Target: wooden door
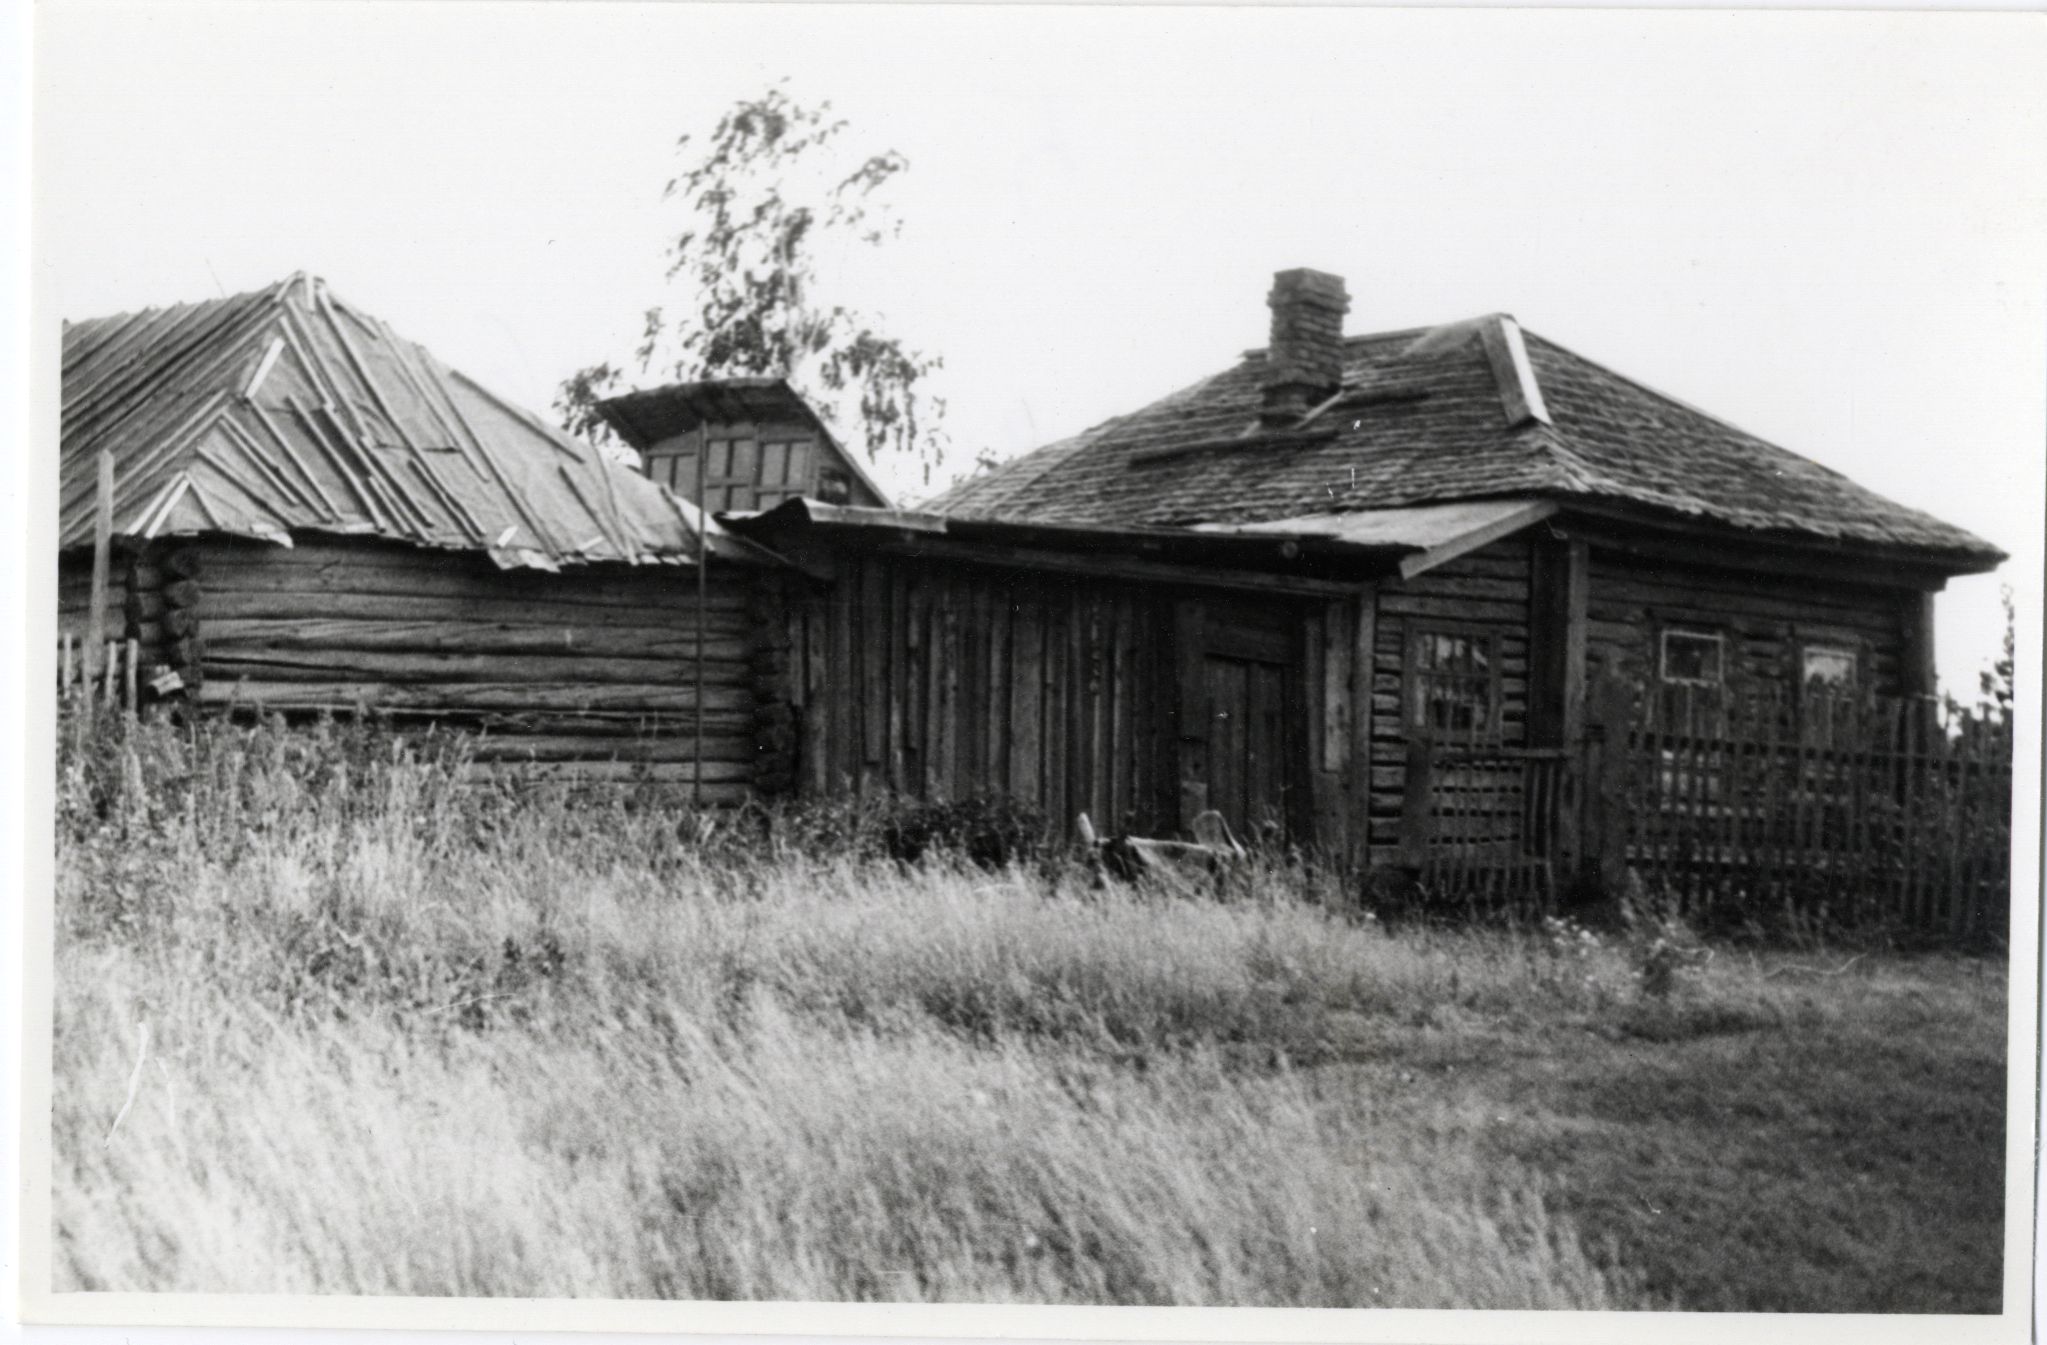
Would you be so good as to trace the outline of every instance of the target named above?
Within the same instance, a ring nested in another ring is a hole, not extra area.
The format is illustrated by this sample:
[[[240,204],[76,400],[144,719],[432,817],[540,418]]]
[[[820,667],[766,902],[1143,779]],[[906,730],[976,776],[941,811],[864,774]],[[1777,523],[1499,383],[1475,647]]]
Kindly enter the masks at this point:
[[[1289,606],[1258,608],[1212,601],[1181,603],[1179,629],[1181,669],[1182,826],[1206,808],[1220,813],[1238,838],[1306,839],[1305,726],[1299,667],[1299,614]]]

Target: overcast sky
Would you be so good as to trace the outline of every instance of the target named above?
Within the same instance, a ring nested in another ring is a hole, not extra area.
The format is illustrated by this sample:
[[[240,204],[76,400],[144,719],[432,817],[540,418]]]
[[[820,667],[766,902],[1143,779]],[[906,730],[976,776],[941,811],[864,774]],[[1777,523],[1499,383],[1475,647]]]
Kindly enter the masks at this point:
[[[2002,545],[2031,630],[2039,607],[2043,437],[2047,435],[2047,91],[2037,81],[2047,24],[2011,15],[879,7],[118,6],[44,5],[37,40],[35,276],[39,318],[79,317],[254,288],[303,268],[481,381],[543,412],[563,374],[630,349],[643,308],[659,300],[674,140],[784,76],[798,100],[830,99],[861,147],[898,149],[912,164],[894,192],[904,234],[840,274],[838,297],[885,314],[894,332],[943,358],[954,471],[1065,436],[1215,371],[1264,339],[1271,272],[1305,264],[1348,277],[1352,332],[1423,325],[1504,309],[1538,332]],[[1996,580],[1963,580],[1940,603],[1942,677],[1967,689],[2000,636]],[[911,498],[926,489],[915,472],[884,463],[881,478]]]

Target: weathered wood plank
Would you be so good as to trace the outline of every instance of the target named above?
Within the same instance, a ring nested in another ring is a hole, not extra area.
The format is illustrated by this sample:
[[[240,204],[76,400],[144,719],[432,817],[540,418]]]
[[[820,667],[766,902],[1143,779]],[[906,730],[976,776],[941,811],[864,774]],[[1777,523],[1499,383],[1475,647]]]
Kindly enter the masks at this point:
[[[1366,821],[1370,791],[1368,774],[1374,766],[1372,740],[1375,728],[1372,691],[1373,655],[1377,642],[1377,591],[1373,588],[1349,604],[1349,650],[1347,683],[1349,738],[1346,753],[1346,790],[1345,825],[1350,855],[1354,862],[1364,862],[1368,840]]]
[[[987,677],[983,699],[985,740],[981,780],[991,792],[1000,792],[1007,786],[1012,727],[1009,711],[1011,678],[1013,671],[1010,642],[1013,608],[1005,593],[998,592],[988,596],[986,609]]]
[[[694,760],[695,744],[693,732],[653,735],[523,734],[499,733],[478,734],[469,750],[479,760],[509,759],[543,761],[638,761],[687,763]],[[714,734],[707,731],[704,741],[706,763],[737,763],[751,767],[757,747],[751,734],[726,733]],[[707,769],[706,778],[741,778],[730,771],[718,776]]]
[[[524,682],[573,682],[643,684],[691,681],[696,668],[693,659],[600,657],[593,655],[481,654],[461,651],[419,652],[328,647],[310,649],[262,647],[247,643],[225,644],[213,641],[210,629],[204,663],[208,677],[250,676],[261,680],[325,682],[351,673],[365,680],[399,683]],[[707,680],[722,684],[747,685],[749,670],[744,646],[729,646],[730,658],[705,660]]]
[[[349,710],[359,703],[374,708],[429,711],[544,711],[628,710],[682,712],[695,707],[694,689],[687,685],[506,682],[473,682],[402,684],[355,681],[268,681],[248,678],[219,682],[208,678],[198,696],[203,704],[264,704],[279,710]],[[706,688],[704,703],[707,710],[742,712],[750,722],[754,706],[751,690],[741,686],[712,685]]]
[[[1010,792],[1020,800],[1037,805],[1043,799],[1042,741],[1044,670],[1043,608],[1037,595],[1029,594],[1018,600],[1013,630],[1009,720],[1013,733],[1010,751],[1008,779]]]
[[[914,673],[910,652],[913,646],[907,623],[908,604],[907,579],[900,564],[890,564],[887,569],[888,637],[891,677],[887,698],[887,778],[890,789],[900,794],[912,792],[913,785],[908,772],[914,738],[908,713],[911,683]]]
[[[1191,828],[1194,818],[1209,807],[1208,757],[1211,716],[1206,668],[1205,608],[1198,600],[1182,600],[1174,606],[1173,656],[1177,689],[1175,731],[1178,746],[1177,759],[1178,823],[1182,829]]]
[[[650,628],[589,627],[501,622],[291,618],[251,619],[219,616],[208,610],[204,629],[210,647],[225,655],[237,649],[292,651],[338,650],[347,653],[437,653],[506,656],[548,655],[602,660],[612,658],[693,661],[696,650],[695,623],[688,620]],[[741,620],[733,618],[706,625],[705,656],[723,664],[747,658],[751,647]],[[166,614],[162,627],[180,635],[189,633],[193,619],[183,611]]]
[[[1535,746],[1560,746],[1582,738],[1588,615],[1588,554],[1584,541],[1576,539],[1544,539],[1534,544],[1529,596],[1528,739]]]
[[[830,666],[833,671],[833,711],[828,724],[828,774],[835,788],[851,791],[857,787],[860,734],[859,717],[863,705],[854,658],[855,638],[854,607],[857,600],[859,573],[857,566],[850,561],[843,565],[834,584],[829,605]]]
[[[600,607],[670,608],[695,605],[694,569],[682,567],[639,568],[611,567],[609,575],[596,567],[554,574],[526,571],[496,571],[446,563],[423,551],[414,566],[365,567],[352,565],[231,567],[210,560],[207,593],[328,595],[349,594],[495,599],[532,599]],[[707,606],[744,609],[747,597],[743,576],[730,570],[722,575],[714,562]]]
[[[854,615],[857,625],[860,662],[858,672],[862,709],[863,770],[880,779],[887,760],[888,703],[892,686],[887,625],[888,602],[885,569],[880,561],[867,561],[860,564],[858,605]]]

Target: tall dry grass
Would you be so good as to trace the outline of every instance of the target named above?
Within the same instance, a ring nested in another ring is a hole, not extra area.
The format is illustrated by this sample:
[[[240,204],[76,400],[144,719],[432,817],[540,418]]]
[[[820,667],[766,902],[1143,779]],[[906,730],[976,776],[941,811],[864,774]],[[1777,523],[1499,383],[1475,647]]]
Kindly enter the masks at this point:
[[[1553,1212],[1540,1177],[1456,1141],[1453,1122],[1387,1125],[1372,1103],[1307,1067],[1362,1022],[1424,1020],[1439,1005],[1574,1004],[1596,980],[1555,949],[1505,938],[1392,939],[1329,908],[1314,876],[1275,864],[1232,903],[1100,892],[1056,860],[989,873],[941,861],[907,867],[863,855],[857,828],[830,813],[709,820],[657,801],[459,788],[459,760],[430,759],[364,730],[141,726],[73,744],[60,762],[53,1198],[60,1288],[495,1295],[1586,1308],[1640,1306],[1642,1295]]]

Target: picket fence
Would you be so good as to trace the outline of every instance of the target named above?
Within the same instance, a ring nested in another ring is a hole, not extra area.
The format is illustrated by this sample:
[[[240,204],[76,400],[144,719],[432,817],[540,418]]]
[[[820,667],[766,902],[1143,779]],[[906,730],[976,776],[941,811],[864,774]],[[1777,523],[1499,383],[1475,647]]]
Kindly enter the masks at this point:
[[[2012,741],[2008,717],[1967,712],[1930,698],[1887,698],[1814,686],[1787,693],[1676,686],[1635,693],[1594,718],[1580,747],[1548,751],[1420,740],[1411,753],[1402,853],[1436,897],[1471,906],[1550,906],[1578,880],[1609,891],[1631,885],[1671,899],[1687,914],[1723,921],[1794,915],[1837,926],[1881,925],[1964,940],[2002,934],[2008,909]]]

